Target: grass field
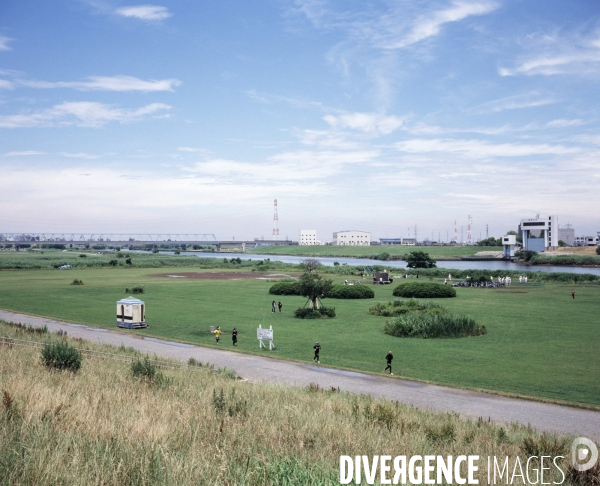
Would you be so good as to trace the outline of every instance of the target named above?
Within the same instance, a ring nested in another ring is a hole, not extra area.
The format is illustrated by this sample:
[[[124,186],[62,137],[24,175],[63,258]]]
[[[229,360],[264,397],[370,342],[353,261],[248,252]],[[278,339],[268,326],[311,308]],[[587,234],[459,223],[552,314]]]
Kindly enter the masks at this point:
[[[540,467],[538,462],[526,463],[529,455],[568,456],[572,437],[541,435],[527,427],[518,425],[496,425],[484,419],[463,420],[455,413],[432,413],[386,400],[324,390],[314,387],[300,388],[243,382],[202,369],[162,370],[167,379],[156,385],[132,376],[128,362],[103,358],[84,357],[80,371],[76,374],[46,370],[40,362],[40,349],[0,346],[0,485],[93,485],[238,485],[242,486],[293,485],[319,486],[339,484],[339,455],[405,455],[480,456],[476,478],[486,484],[486,456],[496,456],[500,463],[509,456],[512,465],[517,457],[532,470]],[[123,355],[132,353],[126,350],[71,341],[73,345]],[[27,340],[28,335],[0,322],[0,334]],[[561,483],[561,473],[554,467],[545,472],[545,481]],[[556,458],[568,479],[561,484],[573,485],[568,460]],[[57,340],[57,336],[31,335],[34,341]],[[522,484],[517,476],[515,484]]]
[[[101,268],[96,269],[0,271],[0,308],[114,329],[116,301],[126,296],[125,288],[140,284],[145,286],[147,293],[140,296],[146,303],[148,330],[138,332],[209,346],[216,346],[208,327],[219,325],[225,331],[220,347],[231,349],[229,331],[235,326],[239,331],[239,351],[310,362],[314,341],[321,341],[321,364],[377,373],[385,367],[384,355],[391,349],[395,356],[395,373],[407,378],[590,405],[600,406],[600,354],[600,337],[598,319],[600,285],[575,285],[576,299],[570,298],[571,284],[515,284],[509,288],[496,290],[457,288],[458,297],[441,303],[454,313],[465,313],[487,327],[488,333],[481,337],[442,340],[402,339],[383,334],[385,318],[367,314],[367,309],[375,303],[392,300],[393,285],[374,287],[376,299],[354,301],[326,299],[325,304],[335,306],[338,317],[331,320],[297,320],[292,312],[306,303],[303,298],[295,296],[275,296],[283,305],[283,313],[271,313],[272,296],[267,293],[271,283],[263,280],[206,280],[148,277],[155,269],[133,268]],[[256,329],[260,323],[264,328],[273,325],[276,348],[273,352],[257,350]],[[84,286],[69,285],[75,278],[83,280]],[[203,268],[187,267],[185,271],[207,271]],[[160,269],[165,273],[177,273],[177,269]],[[338,283],[344,279],[339,276],[332,276]]]
[[[245,251],[249,253],[272,255],[316,256],[325,257],[373,257],[385,253],[391,256],[399,256],[406,255],[413,251],[423,251],[429,254],[432,258],[457,259],[460,257],[472,256],[481,251],[502,251],[502,247],[464,246],[426,246],[422,247],[410,246],[267,246]]]

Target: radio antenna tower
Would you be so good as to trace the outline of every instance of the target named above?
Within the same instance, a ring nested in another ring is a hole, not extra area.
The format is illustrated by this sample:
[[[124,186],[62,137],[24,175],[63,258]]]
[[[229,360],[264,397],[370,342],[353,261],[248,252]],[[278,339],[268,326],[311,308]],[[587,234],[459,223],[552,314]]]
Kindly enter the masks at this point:
[[[471,231],[472,227],[472,216],[468,214],[467,238],[467,244],[471,245],[473,243],[472,239],[472,235]]]
[[[489,226],[490,225],[486,224],[486,239],[489,238]]]
[[[456,242],[457,244],[458,240],[457,223],[455,219],[454,226],[454,233],[453,240],[455,244]]]
[[[273,234],[274,238],[279,236],[278,219],[277,200],[276,198],[274,201],[274,213],[273,230]]]

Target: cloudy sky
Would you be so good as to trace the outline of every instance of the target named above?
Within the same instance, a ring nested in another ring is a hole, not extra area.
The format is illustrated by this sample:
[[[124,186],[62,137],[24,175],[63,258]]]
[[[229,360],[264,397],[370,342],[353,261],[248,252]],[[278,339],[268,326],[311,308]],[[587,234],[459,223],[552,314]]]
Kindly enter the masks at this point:
[[[413,236],[416,224],[419,238],[451,239],[455,220],[466,236],[467,216],[473,216],[473,237],[504,234],[523,218],[556,213],[560,224],[573,223],[577,235],[600,231],[600,5],[597,0],[531,2],[523,0],[449,0],[329,1],[325,0],[185,1],[139,4],[118,0],[19,0],[0,4],[0,232],[215,233],[218,239],[272,237],[274,199],[278,200],[280,236],[297,240],[299,229],[317,229],[319,238],[330,241],[332,232],[347,229],[371,231],[374,237]]]

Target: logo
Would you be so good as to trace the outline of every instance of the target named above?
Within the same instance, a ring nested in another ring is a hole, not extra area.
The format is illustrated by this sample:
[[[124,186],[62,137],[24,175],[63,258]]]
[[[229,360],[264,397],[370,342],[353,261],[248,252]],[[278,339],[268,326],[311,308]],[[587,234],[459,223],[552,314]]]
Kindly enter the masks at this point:
[[[594,467],[594,466],[598,460],[598,449],[595,444],[595,443],[588,439],[583,437],[579,437],[573,441],[571,451],[572,449],[572,463],[575,470],[582,472],[588,470]]]

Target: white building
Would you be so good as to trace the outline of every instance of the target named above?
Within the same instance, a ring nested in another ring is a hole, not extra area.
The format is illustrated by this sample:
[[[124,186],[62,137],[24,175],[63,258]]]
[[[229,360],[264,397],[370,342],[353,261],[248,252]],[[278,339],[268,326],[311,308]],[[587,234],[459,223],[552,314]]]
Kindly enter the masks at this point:
[[[362,231],[351,230],[342,231],[333,233],[333,246],[369,246],[371,243],[371,233]]]
[[[322,245],[323,243],[317,239],[317,234],[316,230],[300,230],[299,245],[304,246],[309,246]]]
[[[600,234],[597,236],[581,236],[575,237],[574,246],[597,246],[599,243],[600,238]]]
[[[538,217],[530,219],[523,219],[519,225],[519,229],[523,239],[523,249],[539,252],[544,251],[549,248],[558,247],[558,225],[556,216],[550,216],[546,218]],[[539,234],[543,231],[543,235]]]

